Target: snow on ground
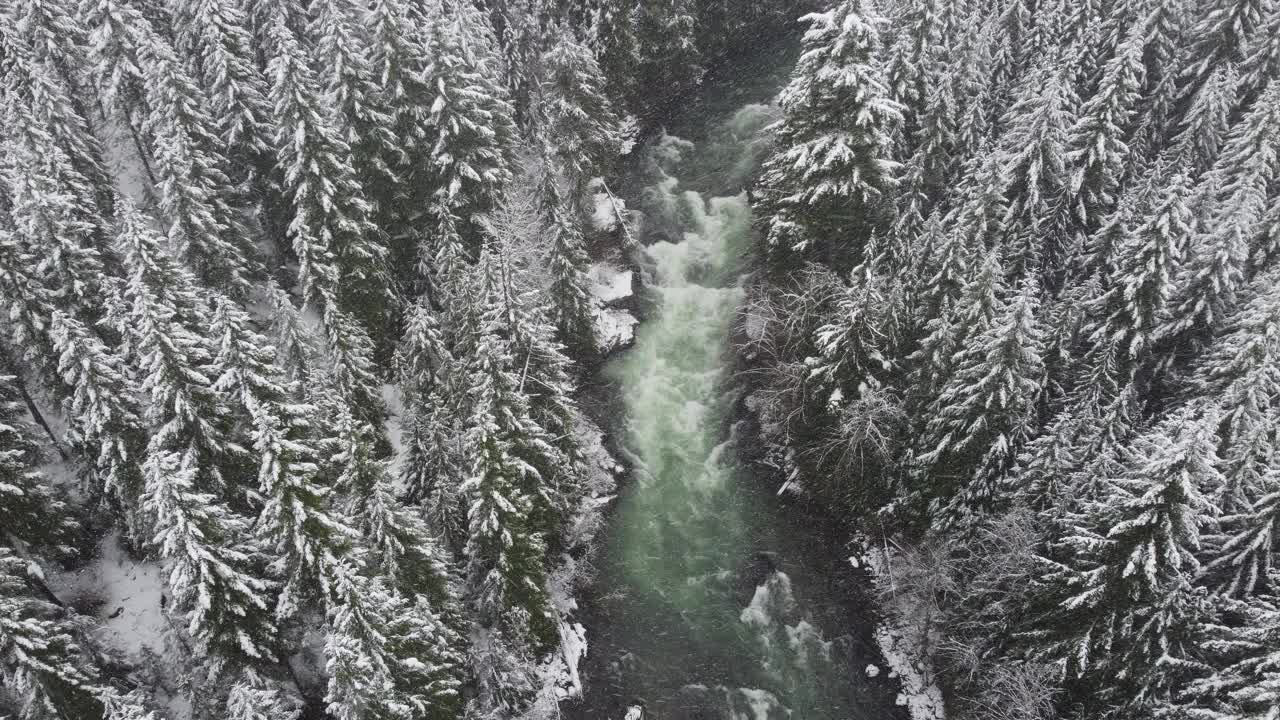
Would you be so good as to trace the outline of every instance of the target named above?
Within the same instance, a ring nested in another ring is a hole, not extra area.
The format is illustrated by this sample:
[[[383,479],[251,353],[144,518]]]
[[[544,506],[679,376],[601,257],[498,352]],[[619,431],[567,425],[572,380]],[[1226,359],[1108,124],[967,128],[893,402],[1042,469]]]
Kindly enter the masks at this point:
[[[127,659],[135,663],[141,661],[148,651],[162,656],[171,627],[162,605],[165,594],[164,570],[158,563],[132,560],[121,545],[119,531],[106,535],[99,544],[95,559],[80,571],[69,573],[50,573],[49,588],[63,601],[79,609],[100,623],[93,633],[103,645],[119,652]]]
[[[385,425],[389,441],[392,447],[392,453],[388,470],[388,476],[397,479],[401,477],[401,471],[405,458],[403,443],[403,429],[404,417],[403,396],[398,386],[393,384],[384,384],[381,389],[381,394],[387,410],[387,419]]]
[[[615,200],[609,193],[602,191],[593,194],[593,211],[591,219],[591,224],[594,230],[601,232],[611,232],[617,228],[619,211],[625,212],[625,205],[621,199]]]
[[[625,310],[611,309],[606,308],[597,313],[597,324],[604,349],[608,351],[629,346],[634,340],[635,330],[638,320],[629,312]]]
[[[593,264],[588,274],[591,284],[592,293],[602,306],[632,296],[633,273],[629,270],[622,270],[611,264],[603,262],[598,262]],[[596,314],[597,329],[605,352],[629,346],[634,340],[635,327],[639,322],[629,311],[615,308],[601,307]]]
[[[632,290],[633,274],[631,270],[622,270],[607,262],[597,262],[593,263],[587,275],[591,283],[592,294],[603,303],[608,303],[629,297],[633,294]]]
[[[907,707],[913,720],[945,720],[945,708],[941,689],[936,680],[932,658],[914,639],[923,635],[914,628],[902,627],[895,618],[902,616],[893,607],[883,608],[888,616],[876,627],[875,638],[890,670],[889,676],[899,679],[902,688],[897,699],[898,705]],[[874,582],[887,582],[887,559],[883,551],[869,550],[863,555],[850,557],[849,562],[855,567],[866,567]],[[868,666],[867,672],[870,677],[873,666]]]

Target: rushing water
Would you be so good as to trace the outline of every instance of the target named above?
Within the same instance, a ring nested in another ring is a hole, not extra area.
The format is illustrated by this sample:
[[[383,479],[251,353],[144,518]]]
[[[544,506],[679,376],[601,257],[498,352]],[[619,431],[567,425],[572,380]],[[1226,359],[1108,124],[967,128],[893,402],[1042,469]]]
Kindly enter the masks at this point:
[[[728,424],[734,398],[726,364],[730,328],[744,295],[740,279],[742,257],[753,241],[750,209],[743,189],[763,153],[762,132],[777,112],[766,105],[750,104],[714,121],[697,144],[664,135],[646,150],[646,188],[635,196],[645,211],[646,267],[654,310],[640,328],[635,345],[606,370],[620,389],[625,410],[624,445],[636,469],[619,501],[598,563],[596,627],[592,628],[587,698],[575,715],[596,720],[643,717],[660,719],[829,720],[896,717],[885,681],[870,682],[864,670],[875,654],[868,648],[865,616],[851,621],[829,576],[840,554],[820,545],[830,538],[814,527],[791,527],[771,495],[760,491],[737,460],[740,440]],[[686,181],[704,190],[684,189]]]

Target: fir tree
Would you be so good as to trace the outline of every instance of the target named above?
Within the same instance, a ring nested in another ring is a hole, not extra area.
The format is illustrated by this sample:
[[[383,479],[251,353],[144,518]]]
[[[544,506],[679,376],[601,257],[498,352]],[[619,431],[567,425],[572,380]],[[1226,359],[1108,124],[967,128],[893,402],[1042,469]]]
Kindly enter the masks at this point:
[[[468,444],[472,449],[472,468],[462,488],[468,500],[468,539],[464,554],[467,562],[468,592],[482,623],[488,626],[500,623],[508,611],[517,608],[527,613],[540,642],[549,643],[552,638],[551,611],[543,584],[546,577],[542,559],[546,546],[546,536],[539,530],[547,528],[550,499],[536,455],[547,440],[529,426],[510,351],[499,334],[502,307],[491,284],[490,299],[484,311],[485,324],[476,343],[469,405],[473,410],[468,422]]]
[[[975,327],[976,333],[968,336],[956,358],[954,371],[932,406],[917,462],[930,469],[934,495],[950,515],[964,516],[967,512],[998,507],[1007,493],[998,484],[1025,440],[1044,382],[1044,335],[1036,315],[1038,307],[1037,286],[1028,282],[1013,301],[997,307],[997,314],[989,328]]]
[[[20,543],[19,550],[33,550],[53,559],[65,559],[76,556],[80,529],[69,504],[52,486],[37,466],[42,459],[43,453],[26,418],[27,410],[18,385],[19,379],[11,375],[0,375],[0,512],[6,519],[6,529],[1,538],[11,543]]]
[[[386,340],[387,304],[396,305],[385,263],[386,250],[370,217],[372,209],[363,192],[354,169],[348,162],[350,150],[320,104],[321,94],[307,57],[288,23],[288,14],[280,7],[271,14],[269,27],[271,92],[276,128],[276,147],[284,178],[285,193],[294,208],[288,230],[292,248],[299,263],[298,275],[304,298],[324,314],[325,328],[336,356],[346,356],[351,347],[363,343],[358,337],[347,337],[353,315],[359,319],[365,333],[376,342]]]
[[[74,616],[68,616],[64,610],[31,595],[26,579],[30,569],[9,547],[0,546],[0,678],[6,689],[5,695],[16,701],[18,718],[37,720],[52,720],[65,717],[95,717],[102,714],[102,706],[96,696],[100,690],[98,670],[77,640],[82,630]]]
[[[892,370],[886,353],[888,340],[881,328],[885,308],[884,283],[874,265],[861,264],[850,273],[850,284],[836,303],[836,312],[832,320],[818,329],[815,336],[815,344],[820,354],[818,362],[810,372],[810,377],[852,398],[860,397],[880,387],[883,377]]]
[[[143,479],[142,512],[154,522],[154,542],[162,556],[173,563],[168,579],[179,608],[191,609],[189,632],[218,652],[236,653],[255,659],[271,658],[274,629],[266,596],[268,585],[254,574],[250,549],[238,544],[247,532],[247,523],[216,498],[216,493],[234,494],[221,468],[237,466],[227,409],[209,376],[214,359],[212,346],[182,324],[181,308],[196,306],[191,278],[172,267],[142,218],[127,202],[119,201],[124,217],[119,245],[130,275],[122,293],[129,308],[128,323],[121,328],[143,373],[140,390],[148,400],[144,416],[151,430],[141,471]]]
[[[762,208],[772,217],[767,233],[768,246],[778,252],[813,250],[817,257],[857,256],[854,250],[836,245],[845,242],[858,214],[867,211],[894,182],[895,164],[888,157],[888,132],[900,119],[898,105],[890,99],[875,60],[879,18],[863,14],[852,0],[827,13],[811,16],[812,25],[805,36],[803,53],[790,82],[779,97],[785,116],[777,131],[780,151],[766,163],[761,181]]]
[[[59,312],[54,312],[50,320],[50,337],[58,355],[57,372],[70,392],[63,404],[64,417],[70,419],[69,440],[82,456],[92,478],[93,498],[107,493],[124,512],[126,524],[134,540],[141,541],[144,536],[142,514],[138,499],[143,491],[142,457],[147,435],[138,398],[139,388],[120,357],[107,348],[99,338],[80,322]]]
[[[360,16],[361,8],[348,0],[319,0],[308,7],[311,14],[310,33],[316,40],[318,57],[323,58],[327,78],[321,83],[335,104],[338,136],[346,145],[364,183],[366,196],[376,202],[390,202],[389,192],[399,180],[392,168],[401,164],[403,155],[393,131],[393,116],[387,100],[377,83],[374,67],[368,52],[368,39]]]
[[[1237,294],[1244,282],[1250,248],[1267,203],[1266,186],[1276,164],[1276,129],[1280,124],[1280,85],[1271,85],[1251,112],[1234,127],[1222,152],[1202,182],[1201,196],[1206,204],[1207,216],[1198,230],[1185,268],[1178,278],[1178,296],[1162,328],[1162,336],[1174,338],[1218,326],[1235,304]]]
[[[1100,342],[1112,342],[1125,349],[1129,357],[1137,358],[1152,345],[1158,323],[1173,292],[1173,279],[1187,249],[1192,233],[1192,214],[1186,202],[1187,182],[1185,176],[1176,176],[1168,182],[1147,221],[1134,230],[1118,250],[1113,286],[1097,301],[1105,317],[1094,332],[1093,339]]]
[[[703,59],[696,32],[697,6],[694,0],[640,0],[632,10],[638,64],[635,71],[640,85],[648,92],[656,93],[658,102],[644,104],[645,109],[657,109],[700,83],[703,72]]]
[[[1123,177],[1128,149],[1124,141],[1128,133],[1130,120],[1138,103],[1145,73],[1143,62],[1144,38],[1135,32],[1117,51],[1117,55],[1104,66],[1098,91],[1084,103],[1067,139],[1067,158],[1072,169],[1069,191],[1076,200],[1073,209],[1081,223],[1088,226],[1097,224],[1097,218],[1114,206],[1117,190]]]
[[[1065,636],[1060,643],[1047,642],[1048,653],[1059,654],[1072,677],[1114,676],[1129,690],[1117,700],[1137,706],[1166,695],[1183,667],[1194,658],[1193,625],[1204,604],[1190,582],[1199,566],[1200,530],[1213,510],[1198,488],[1215,483],[1214,417],[1202,417],[1188,407],[1142,437],[1129,453],[1124,470],[1096,499],[1084,498],[1083,520],[1059,542],[1069,555],[1064,601],[1040,622]]]
[[[596,329],[597,302],[591,292],[587,275],[590,260],[586,252],[578,213],[573,212],[562,196],[553,159],[548,154],[544,159],[543,178],[540,184],[543,212],[548,221],[547,229],[551,236],[547,255],[550,275],[551,314],[562,343],[580,356],[589,356],[597,352],[600,345]]]
[[[104,163],[102,148],[89,122],[84,102],[76,98],[77,86],[73,84],[70,64],[84,62],[75,39],[85,40],[85,31],[67,8],[58,3],[34,2],[15,2],[9,6],[16,16],[13,20],[17,32],[5,35],[4,58],[0,63],[0,76],[3,80],[7,122],[23,118],[30,121],[14,123],[10,128],[40,131],[26,138],[27,143],[39,143],[37,154],[51,153],[54,146],[68,157],[74,169],[85,181],[83,188],[95,202],[99,213],[106,215],[112,211],[113,185]],[[24,44],[21,38],[24,29],[30,44]]]
[[[12,169],[3,173],[10,191],[12,227],[32,257],[25,272],[49,292],[48,301],[62,310],[91,318],[99,315],[101,280],[105,272],[103,252],[99,233],[104,222],[92,200],[92,193],[83,177],[71,165],[68,158],[56,146],[16,147],[10,145]]]
[[[542,116],[543,135],[553,146],[554,157],[568,178],[571,200],[576,203],[586,196],[586,184],[592,176],[608,168],[608,163],[616,156],[621,144],[619,128],[620,122],[605,92],[606,79],[590,50],[578,41],[567,27],[560,27],[551,46],[543,55],[539,110]]]
[[[252,175],[260,187],[274,160],[270,105],[267,100],[269,89],[266,79],[256,66],[255,49],[245,6],[238,0],[199,0],[177,6],[178,46],[183,52],[193,57],[204,89],[209,96],[211,113],[217,126],[221,147],[232,161],[229,173],[242,168],[234,177],[243,180]]]
[[[150,111],[141,125],[149,139],[159,186],[161,211],[169,222],[169,241],[202,281],[237,295],[246,295],[258,270],[254,247],[230,202],[232,194],[227,170],[228,162],[213,118],[206,109],[208,101],[169,44],[144,26],[133,30],[139,34],[140,59],[143,63]]]
[[[429,17],[432,61],[426,75],[433,90],[429,121],[433,130],[429,153],[422,155],[416,181],[429,194],[420,200],[433,224],[456,223],[457,233],[469,255],[479,246],[475,217],[493,206],[499,189],[511,179],[511,161],[515,132],[513,113],[507,93],[498,80],[493,32],[485,16],[465,2],[451,12],[442,8]],[[454,234],[437,232],[426,251],[429,258],[441,251],[440,237]],[[420,270],[419,283],[428,279]]]

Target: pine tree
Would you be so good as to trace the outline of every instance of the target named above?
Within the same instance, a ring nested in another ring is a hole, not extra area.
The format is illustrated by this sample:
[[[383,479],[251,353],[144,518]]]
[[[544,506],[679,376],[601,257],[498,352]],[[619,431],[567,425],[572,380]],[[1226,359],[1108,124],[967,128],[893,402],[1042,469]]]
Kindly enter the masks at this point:
[[[561,26],[555,34],[554,44],[543,54],[539,109],[542,119],[544,136],[553,146],[554,158],[568,177],[572,203],[580,203],[586,194],[585,187],[591,177],[608,168],[608,164],[617,154],[621,144],[619,128],[620,122],[605,92],[606,79],[590,50],[576,39],[569,28]]]
[[[179,49],[193,58],[204,89],[209,97],[211,114],[216,123],[221,147],[231,161],[228,171],[239,181],[253,179],[258,187],[263,186],[274,160],[270,105],[267,99],[269,89],[266,79],[256,66],[255,50],[247,11],[241,0],[199,0],[177,6],[176,13]]]
[[[768,246],[776,252],[813,250],[817,257],[856,256],[856,249],[842,248],[859,213],[865,213],[894,182],[895,164],[888,157],[888,131],[900,120],[899,107],[891,99],[874,59],[880,18],[862,12],[858,4],[849,0],[830,12],[811,16],[812,25],[805,36],[803,54],[779,100],[786,115],[776,131],[780,150],[766,162],[762,176],[760,205],[770,219],[767,234]]]
[[[1187,179],[1180,175],[1169,180],[1148,219],[1132,232],[1117,250],[1116,268],[1113,275],[1115,284],[1097,301],[1104,317],[1093,334],[1094,342],[1110,342],[1124,348],[1130,358],[1137,358],[1153,344],[1158,323],[1173,292],[1173,279],[1184,256],[1192,234],[1192,215],[1187,203]]]
[[[1180,79],[1184,86],[1194,90],[1199,86],[1213,69],[1227,62],[1239,60],[1262,24],[1266,10],[1271,4],[1266,0],[1247,0],[1236,2],[1214,0],[1197,7],[1201,14],[1193,19],[1194,23],[1188,35],[1191,40],[1184,57],[1185,66]]]
[[[52,486],[37,466],[42,458],[43,453],[26,418],[27,409],[21,397],[18,378],[12,375],[0,375],[0,512],[6,520],[4,532],[0,539],[21,544],[19,549],[38,552],[53,559],[64,559],[76,556],[80,528],[68,502]]]
[[[335,105],[338,136],[346,145],[364,185],[366,197],[377,203],[391,202],[391,190],[399,180],[393,168],[402,164],[403,151],[399,149],[393,126],[392,111],[377,82],[374,67],[368,51],[369,43],[358,5],[347,0],[319,0],[308,7],[311,16],[310,35],[316,39],[318,57],[322,58],[326,77],[321,83]]]
[[[1233,129],[1218,159],[1204,177],[1200,194],[1206,204],[1206,216],[1193,241],[1191,254],[1184,270],[1177,279],[1178,296],[1161,330],[1164,337],[1174,338],[1216,327],[1233,307],[1244,280],[1251,245],[1267,204],[1267,184],[1275,169],[1277,150],[1275,140],[1280,123],[1280,85],[1271,85],[1252,110]]]
[[[549,42],[550,26],[556,3],[551,0],[494,0],[487,8],[499,49],[502,51],[504,84],[510,90],[515,116],[521,125],[528,125],[533,108],[541,71],[540,66],[541,57]]]
[[[432,61],[428,47],[430,35],[422,30],[429,27],[428,20],[419,4],[398,0],[375,0],[369,5],[372,27],[372,42],[370,61],[387,104],[401,164],[397,169],[403,183],[392,193],[384,193],[378,208],[378,222],[388,234],[394,268],[404,268],[396,277],[402,286],[410,286],[421,233],[415,220],[422,211],[405,198],[419,198],[424,191],[417,188],[422,172],[427,166],[434,140],[431,122],[431,103],[435,95],[426,72]]]
[[[1045,652],[1064,661],[1070,678],[1114,677],[1126,690],[1114,700],[1138,706],[1167,694],[1194,655],[1192,628],[1204,604],[1190,581],[1199,567],[1200,532],[1213,510],[1198,488],[1216,484],[1213,426],[1217,418],[1198,415],[1194,407],[1182,410],[1139,439],[1129,453],[1122,476],[1110,480],[1097,498],[1084,498],[1079,524],[1059,542],[1068,559],[1063,601],[1037,622],[1050,630]]]
[[[34,720],[53,720],[66,717],[96,717],[102,714],[102,706],[96,697],[100,689],[98,670],[76,639],[82,630],[74,615],[68,616],[64,610],[30,595],[26,578],[31,569],[8,548],[0,545],[0,680],[5,688],[5,695],[17,702],[18,718]]]
[[[461,364],[452,356],[436,313],[422,300],[409,309],[404,322],[404,331],[396,359],[396,373],[405,399],[406,417],[404,432],[406,455],[400,480],[406,501],[415,504],[426,504],[444,512],[432,512],[433,526],[456,546],[464,525],[451,519],[457,503],[438,500],[439,493],[452,494],[454,479],[463,475],[460,443],[456,442],[453,429],[459,420],[459,402],[444,395],[449,391],[447,372]]]
[[[547,220],[547,230],[551,236],[547,254],[550,276],[551,314],[562,343],[580,357],[589,356],[598,352],[600,344],[596,328],[597,302],[591,292],[587,272],[591,261],[585,250],[579,214],[572,211],[562,195],[555,165],[549,152],[544,157],[543,177],[540,184],[543,213]]]
[[[1205,568],[1207,572],[1224,578],[1223,590],[1232,594],[1249,594],[1268,586],[1274,586],[1274,578],[1270,576],[1275,566],[1275,554],[1280,533],[1280,473],[1271,468],[1260,480],[1254,490],[1259,494],[1249,507],[1241,512],[1223,515],[1219,520],[1223,529],[1221,536],[1208,538],[1213,552],[1212,559]]]
[[[955,360],[955,369],[930,409],[926,432],[919,445],[924,450],[915,460],[930,471],[931,487],[928,492],[940,501],[947,515],[963,517],[970,512],[998,507],[1007,495],[1000,482],[1027,436],[1044,382],[1044,335],[1036,315],[1038,307],[1037,286],[1028,281],[1013,302],[997,304],[995,320],[987,327],[975,326],[976,334],[968,335]]]
[[[306,55],[289,25],[287,12],[277,6],[268,25],[271,86],[270,97],[273,104],[278,158],[284,175],[285,193],[294,207],[288,234],[299,265],[298,277],[305,299],[323,313],[325,329],[337,360],[364,342],[358,337],[346,337],[348,331],[355,332],[351,317],[357,317],[365,333],[375,342],[385,341],[388,331],[386,305],[396,306],[385,261],[386,250],[370,217],[372,209],[361,188],[355,171],[348,161],[350,150],[320,104],[322,96]]]

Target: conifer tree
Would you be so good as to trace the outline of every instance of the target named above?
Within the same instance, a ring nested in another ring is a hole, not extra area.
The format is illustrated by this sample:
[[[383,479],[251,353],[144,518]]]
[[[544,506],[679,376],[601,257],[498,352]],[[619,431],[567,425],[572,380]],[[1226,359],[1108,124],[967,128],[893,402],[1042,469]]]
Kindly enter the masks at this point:
[[[211,114],[216,124],[222,149],[231,161],[228,172],[241,182],[252,177],[260,188],[274,161],[268,82],[256,65],[255,51],[247,11],[241,0],[198,0],[175,7],[179,49],[193,57],[203,87],[209,98]]]
[[[69,419],[69,439],[73,447],[79,450],[93,480],[91,497],[99,497],[106,492],[124,512],[126,524],[133,539],[140,542],[145,536],[143,518],[138,499],[143,491],[142,458],[147,435],[139,404],[138,387],[119,356],[114,353],[87,327],[73,318],[55,311],[50,318],[50,336],[58,357],[57,372],[69,391],[63,406],[64,417]]]
[[[20,379],[12,375],[0,375],[0,512],[6,520],[5,533],[0,538],[10,543],[21,543],[20,550],[29,551],[33,550],[53,559],[63,559],[75,556],[80,529],[68,503],[51,485],[49,481],[37,467],[44,454],[35,439],[35,434],[26,419],[27,410],[18,385]]]
[[[1081,223],[1087,226],[1096,225],[1099,217],[1113,207],[1126,164],[1128,148],[1125,143],[1131,118],[1139,101],[1145,73],[1143,62],[1144,40],[1142,35],[1135,33],[1117,49],[1117,54],[1104,66],[1098,91],[1081,106],[1079,115],[1067,136],[1067,159],[1071,166],[1069,191],[1075,199],[1073,210]]]
[[[352,161],[364,183],[366,197],[376,203],[391,202],[390,191],[398,180],[393,168],[401,164],[402,153],[393,130],[393,116],[387,100],[378,84],[368,49],[368,41],[358,5],[347,0],[321,0],[311,4],[308,9],[311,14],[310,35],[316,39],[316,52],[323,61],[325,76],[320,83],[336,105],[337,134],[350,150]]]
[[[986,330],[999,310],[998,294],[1002,289],[1002,274],[998,251],[990,251],[971,279],[966,282],[958,301],[953,304],[944,303],[937,314],[925,326],[925,337],[910,358],[914,365],[913,378],[927,402],[931,402],[952,371],[955,356],[964,341]]]
[[[211,344],[183,325],[182,308],[197,306],[191,277],[171,265],[145,221],[126,201],[117,201],[124,215],[118,249],[130,273],[122,293],[128,308],[128,323],[120,327],[143,374],[140,390],[148,401],[144,415],[151,432],[141,470],[143,479],[142,510],[155,526],[154,542],[162,556],[173,563],[168,579],[179,608],[190,610],[189,632],[218,652],[234,653],[254,659],[271,658],[274,629],[266,596],[267,584],[254,574],[251,549],[242,545],[248,524],[216,496],[236,493],[221,470],[225,466],[234,468],[237,451],[230,431],[227,407],[213,385],[214,352]]]
[[[1152,345],[1158,325],[1173,291],[1173,279],[1184,257],[1193,232],[1191,212],[1186,202],[1187,182],[1185,176],[1179,175],[1169,180],[1152,210],[1152,214],[1119,247],[1113,285],[1097,302],[1105,316],[1094,333],[1094,340],[1112,342],[1125,349],[1129,357],[1137,358]]]
[[[516,132],[508,94],[499,81],[493,29],[484,15],[465,2],[450,10],[441,7],[429,18],[432,62],[425,74],[433,90],[429,121],[433,129],[429,153],[422,157],[425,166],[418,171],[416,182],[429,193],[420,201],[427,209],[432,224],[454,223],[465,250],[471,255],[478,247],[479,234],[474,217],[492,207],[499,189],[511,179],[512,149]],[[428,251],[428,258],[440,252],[440,237],[453,235],[449,232],[437,232]],[[419,283],[428,279],[420,274]]]
[[[1179,163],[1185,165],[1191,173],[1197,174],[1211,167],[1229,131],[1229,120],[1235,104],[1236,74],[1232,66],[1226,65],[1216,69],[1196,94],[1183,119],[1182,130],[1174,140],[1172,151],[1176,156]]]
[[[1038,303],[1036,283],[1028,281],[1014,300],[997,306],[997,314],[990,326],[968,335],[955,360],[954,372],[932,405],[917,462],[931,469],[932,491],[951,516],[1000,506],[1006,494],[998,483],[1027,437],[1033,411],[1044,387],[1044,335],[1036,315]]]
[[[771,218],[767,233],[768,246],[776,252],[813,250],[817,257],[856,257],[856,248],[840,247],[856,224],[854,217],[867,211],[894,182],[896,164],[888,158],[889,130],[901,119],[898,105],[890,99],[875,59],[879,20],[850,0],[830,12],[811,16],[812,25],[805,35],[802,56],[779,100],[786,115],[777,130],[779,151],[766,162],[761,181],[761,207]]]
[[[1195,652],[1191,633],[1203,603],[1190,581],[1199,567],[1200,530],[1213,510],[1198,488],[1216,484],[1216,461],[1212,428],[1217,418],[1197,415],[1195,408],[1186,408],[1143,436],[1128,454],[1125,471],[1097,497],[1084,499],[1083,519],[1060,543],[1069,556],[1064,601],[1040,621],[1054,640],[1046,644],[1049,654],[1061,658],[1071,677],[1115,676],[1127,689],[1117,701],[1137,705],[1166,696]]]
[[[56,146],[26,147],[5,144],[10,151],[10,168],[1,173],[10,191],[11,211],[15,242],[21,237],[31,264],[24,270],[49,293],[48,300],[60,309],[92,318],[99,314],[101,281],[105,271],[99,233],[104,222],[92,200],[92,193],[83,177],[72,167],[66,155]]]
[[[1007,128],[1003,134],[997,154],[1002,169],[1002,182],[1008,198],[1004,228],[1011,241],[1008,264],[1014,274],[1037,271],[1045,277],[1056,271],[1066,253],[1070,229],[1062,217],[1067,209],[1058,207],[1069,177],[1067,170],[1069,135],[1077,101],[1069,80],[1059,68],[1032,72],[1020,89],[1017,99],[1003,118]]]
[[[3,81],[6,123],[20,121],[8,126],[15,137],[23,131],[40,130],[26,138],[26,143],[39,144],[36,153],[51,152],[53,145],[68,157],[76,172],[85,179],[84,189],[97,205],[98,213],[110,214],[113,192],[112,181],[105,167],[102,148],[85,114],[84,103],[75,98],[76,86],[71,83],[69,62],[84,62],[77,54],[67,58],[68,50],[79,50],[80,46],[66,44],[78,37],[84,39],[84,30],[60,3],[15,2],[9,6],[16,16],[12,21],[19,31],[5,36],[4,60],[0,61],[0,77]],[[30,39],[28,44],[23,42],[22,28]]]
[[[600,345],[596,328],[597,302],[591,292],[587,271],[591,262],[585,250],[579,214],[572,211],[562,195],[553,158],[547,153],[544,157],[543,177],[540,184],[543,213],[547,220],[547,229],[551,236],[547,256],[550,274],[551,316],[557,328],[561,342],[581,357],[596,354]]]
[[[578,41],[569,28],[561,26],[554,35],[554,42],[542,57],[542,77],[539,89],[544,138],[552,144],[555,159],[568,178],[572,202],[580,202],[585,195],[585,185],[593,175],[606,168],[620,147],[619,120],[605,92],[606,80],[591,50]]]
[[[697,6],[694,0],[641,0],[632,11],[638,63],[636,71],[640,86],[657,95],[658,102],[645,106],[656,109],[678,97],[701,81],[704,60],[697,38]]]
[[[102,713],[102,706],[96,696],[100,691],[99,673],[86,651],[76,639],[82,632],[75,617],[68,617],[64,610],[31,595],[26,581],[29,566],[8,547],[0,546],[0,678],[9,697],[16,701],[18,717],[36,720],[51,720],[64,717],[96,717]]]
[[[468,539],[464,554],[467,562],[468,593],[486,627],[500,623],[510,609],[526,611],[533,631],[541,643],[550,643],[554,630],[544,585],[545,571],[542,560],[547,540],[545,533],[554,521],[545,458],[548,437],[527,418],[527,403],[520,388],[511,351],[501,336],[503,308],[499,285],[491,275],[485,279],[487,297],[482,308],[482,326],[475,345],[470,382],[468,444],[472,449],[472,468],[462,488],[468,500]],[[492,259],[482,259],[481,272],[490,273]]]
[[[1161,330],[1164,337],[1176,338],[1194,332],[1217,327],[1234,305],[1245,278],[1249,254],[1257,227],[1266,209],[1268,179],[1275,169],[1277,149],[1275,140],[1280,123],[1280,85],[1271,85],[1250,113],[1235,126],[1218,159],[1204,177],[1200,194],[1204,198],[1206,217],[1198,229],[1186,267],[1177,279],[1178,295]]]
[[[627,107],[634,98],[638,84],[639,50],[634,19],[637,5],[629,0],[601,0],[594,5],[590,20],[589,45],[599,59],[601,69],[605,77],[610,80],[611,99],[620,103],[619,108]]]
[[[273,104],[278,158],[284,175],[285,193],[294,208],[288,231],[294,253],[299,263],[298,277],[305,299],[323,313],[325,328],[336,356],[345,356],[362,340],[345,335],[356,330],[350,318],[357,317],[365,333],[375,342],[385,340],[388,331],[385,304],[396,305],[385,263],[386,250],[370,217],[372,209],[361,188],[355,171],[348,161],[350,151],[321,105],[319,86],[283,8],[273,10],[268,28],[271,84],[270,98]]]
[[[146,82],[149,111],[142,126],[152,145],[151,149],[160,192],[160,209],[169,222],[168,233],[170,242],[203,282],[238,296],[246,295],[258,270],[255,249],[231,204],[233,193],[227,171],[228,163],[216,123],[207,110],[208,99],[192,79],[171,45],[145,26],[136,28]]]
[[[817,329],[814,342],[820,354],[819,362],[810,372],[810,377],[836,389],[842,396],[859,397],[880,387],[884,375],[892,370],[887,353],[888,340],[881,328],[885,311],[884,282],[875,266],[864,263],[854,268],[850,275],[850,284],[836,303],[836,312],[830,322]]]

